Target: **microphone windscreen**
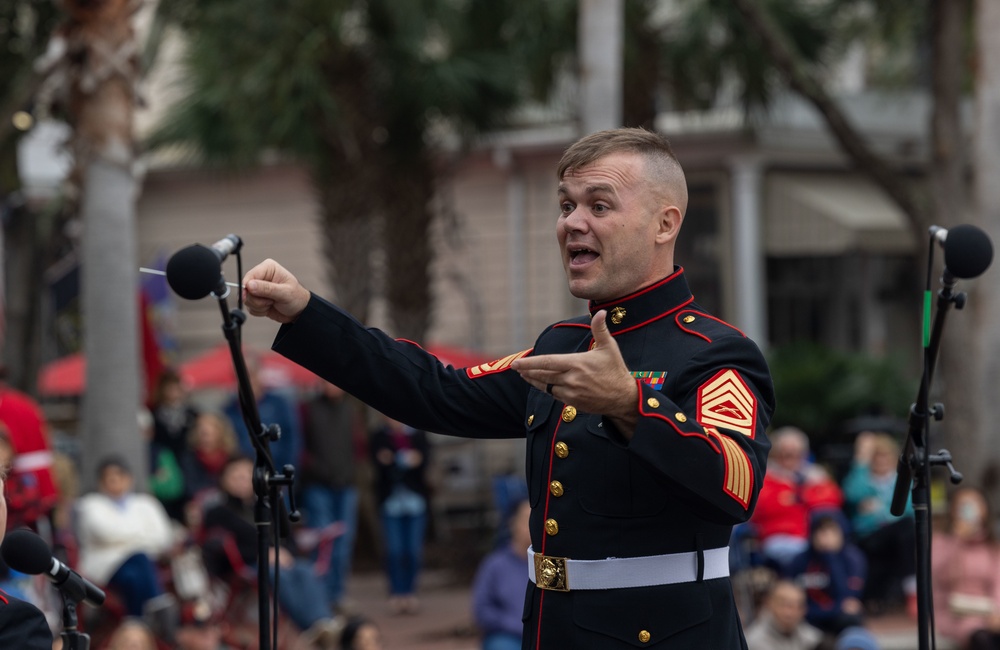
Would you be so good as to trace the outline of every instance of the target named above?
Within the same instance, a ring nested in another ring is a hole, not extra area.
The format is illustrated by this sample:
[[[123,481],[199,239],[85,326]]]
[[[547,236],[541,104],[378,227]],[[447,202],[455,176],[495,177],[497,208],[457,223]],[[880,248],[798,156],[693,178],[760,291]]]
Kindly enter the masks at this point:
[[[196,244],[182,249],[175,253],[169,260],[166,267],[166,275],[168,283],[175,293],[186,299],[193,300],[204,298],[217,288],[222,280],[221,269],[221,261],[218,254],[210,248],[200,244]]]
[[[0,547],[0,553],[8,566],[22,573],[33,575],[41,574],[47,572],[52,564],[52,552],[48,544],[38,535],[27,529],[17,529],[7,533]]]
[[[978,227],[970,225],[960,225],[948,230],[948,234],[943,246],[945,266],[954,277],[962,279],[974,278],[982,274],[991,265],[993,254],[993,249],[991,241],[988,235]]]

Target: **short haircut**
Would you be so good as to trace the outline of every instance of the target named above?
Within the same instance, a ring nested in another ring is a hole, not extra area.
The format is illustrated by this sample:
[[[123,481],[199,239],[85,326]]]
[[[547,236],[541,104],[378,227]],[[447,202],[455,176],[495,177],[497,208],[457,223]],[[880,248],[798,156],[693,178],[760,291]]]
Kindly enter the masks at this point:
[[[677,203],[683,213],[686,209],[687,201],[687,188],[684,173],[667,139],[662,135],[640,128],[619,128],[596,132],[582,138],[573,144],[564,152],[557,169],[558,179],[563,179],[568,170],[583,168],[606,156],[619,153],[635,153],[645,160],[645,173],[654,186],[661,189],[670,199]]]

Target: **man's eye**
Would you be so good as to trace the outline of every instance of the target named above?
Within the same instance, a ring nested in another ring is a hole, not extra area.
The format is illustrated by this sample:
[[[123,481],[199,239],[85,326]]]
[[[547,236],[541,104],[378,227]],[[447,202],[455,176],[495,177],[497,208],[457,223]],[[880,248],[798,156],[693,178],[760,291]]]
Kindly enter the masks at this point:
[[[561,213],[565,214],[569,214],[573,211],[575,206],[571,203],[567,202],[564,202],[560,204]]]
[[[605,213],[609,209],[607,205],[601,204],[594,204],[592,209],[595,214],[601,214]]]

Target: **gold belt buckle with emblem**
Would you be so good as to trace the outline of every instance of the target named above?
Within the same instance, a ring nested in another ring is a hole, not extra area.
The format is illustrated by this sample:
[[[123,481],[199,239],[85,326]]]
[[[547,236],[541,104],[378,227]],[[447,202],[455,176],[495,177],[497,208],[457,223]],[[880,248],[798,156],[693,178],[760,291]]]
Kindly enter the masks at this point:
[[[566,558],[547,556],[536,553],[534,557],[534,564],[536,584],[539,588],[548,590],[569,592]]]

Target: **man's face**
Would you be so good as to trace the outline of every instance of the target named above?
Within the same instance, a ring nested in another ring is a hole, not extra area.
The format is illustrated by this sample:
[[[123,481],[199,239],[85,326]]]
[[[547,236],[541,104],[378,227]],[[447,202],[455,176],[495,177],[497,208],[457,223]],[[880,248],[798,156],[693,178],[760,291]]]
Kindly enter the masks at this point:
[[[559,185],[560,216],[557,223],[557,234],[570,291],[574,296],[598,302],[619,298],[658,281],[672,272],[672,244],[680,224],[680,212],[676,207],[671,219],[662,219],[662,213],[667,205],[661,194],[653,191],[643,169],[643,159],[637,154],[616,152],[579,169],[569,167]]]
[[[794,630],[803,620],[806,608],[805,597],[803,593],[794,587],[782,585],[776,588],[775,592],[769,597],[769,605],[776,628],[787,634]]]
[[[801,469],[806,457],[806,450],[796,441],[792,439],[783,438],[776,446],[772,453],[779,466],[790,472],[795,472]]]
[[[104,469],[100,481],[100,490],[112,498],[120,498],[131,490],[133,482],[130,474],[122,468],[114,465],[110,465]]]
[[[225,492],[244,501],[249,501],[253,499],[254,492],[253,483],[253,476],[254,466],[252,462],[248,460],[240,460],[232,463],[226,468],[221,478],[221,486]]]

